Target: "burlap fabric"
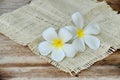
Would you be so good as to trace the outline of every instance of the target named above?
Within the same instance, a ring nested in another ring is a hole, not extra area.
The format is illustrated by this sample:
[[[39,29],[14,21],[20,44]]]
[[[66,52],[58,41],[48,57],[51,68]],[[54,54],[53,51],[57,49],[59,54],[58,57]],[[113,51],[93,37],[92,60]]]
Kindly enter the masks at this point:
[[[114,11],[104,2],[99,3],[95,0],[33,0],[31,3],[16,10],[12,12],[0,16],[0,33],[1,33],[7,36],[11,39],[22,45],[27,46],[36,54],[46,60],[53,65],[62,70],[71,74],[73,73],[77,73],[76,74],[82,70],[87,68],[97,61],[98,61],[106,57],[115,51],[115,50],[120,48],[120,16]],[[78,53],[74,58],[66,58],[61,62],[58,63],[50,59],[50,56],[46,57],[40,55],[38,51],[38,45],[43,39],[41,35],[42,32],[49,27],[53,26],[56,30],[67,25],[71,25],[73,24],[71,19],[71,15],[75,12],[79,12],[84,16],[85,20],[85,25],[89,24],[91,22],[96,22],[100,25],[101,31],[101,33],[97,36],[101,41],[101,45],[99,49],[95,51],[88,48],[87,49],[86,51],[82,53]]]

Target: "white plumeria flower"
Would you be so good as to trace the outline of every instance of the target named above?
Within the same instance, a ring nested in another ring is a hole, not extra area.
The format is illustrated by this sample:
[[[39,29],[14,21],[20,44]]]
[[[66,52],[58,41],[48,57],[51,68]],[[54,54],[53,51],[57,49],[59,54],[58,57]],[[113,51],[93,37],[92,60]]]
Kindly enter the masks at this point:
[[[70,26],[66,26],[66,27],[68,30],[69,31],[73,34],[74,38],[73,44],[75,48],[76,47],[77,50],[81,52],[83,52],[85,49],[85,44],[90,48],[94,50],[98,49],[100,46],[100,41],[97,37],[93,36],[96,35],[100,33],[100,29],[97,23],[92,23],[87,26],[88,27],[83,28],[84,26],[84,22],[83,18],[79,12],[77,12],[72,15],[72,19],[75,25],[75,27]]]
[[[68,57],[74,57],[76,53],[76,49],[70,44],[66,44],[66,42],[68,42],[72,37],[71,33],[67,30],[65,28],[61,28],[58,34],[58,36],[54,28],[51,27],[49,28],[43,32],[42,37],[43,35],[43,38],[47,41],[45,41],[41,43],[40,43],[38,48],[40,52],[41,55],[46,56],[50,54],[51,52],[51,58],[56,61],[59,62],[63,60],[65,56]]]

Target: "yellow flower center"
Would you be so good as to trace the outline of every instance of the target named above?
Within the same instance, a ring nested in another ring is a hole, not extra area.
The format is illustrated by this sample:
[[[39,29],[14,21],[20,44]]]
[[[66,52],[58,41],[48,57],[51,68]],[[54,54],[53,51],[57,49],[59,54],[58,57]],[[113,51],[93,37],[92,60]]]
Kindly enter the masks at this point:
[[[84,37],[85,33],[86,32],[82,29],[78,29],[76,32],[76,33],[78,37],[79,38],[80,38]]]
[[[52,46],[56,47],[54,48],[59,48],[63,47],[64,44],[63,43],[62,39],[55,39],[52,44]]]

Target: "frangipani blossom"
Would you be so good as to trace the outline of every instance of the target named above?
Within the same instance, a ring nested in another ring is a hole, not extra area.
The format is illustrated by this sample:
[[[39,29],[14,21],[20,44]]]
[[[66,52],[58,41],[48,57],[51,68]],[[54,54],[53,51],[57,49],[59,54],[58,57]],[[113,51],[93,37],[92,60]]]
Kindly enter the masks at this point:
[[[90,48],[94,50],[98,49],[100,46],[100,41],[97,37],[93,36],[96,35],[100,33],[100,29],[97,23],[92,23],[88,25],[88,26],[84,28],[84,22],[83,18],[79,12],[77,12],[72,15],[72,19],[75,25],[75,27],[70,26],[66,26],[66,27],[70,33],[72,33],[74,37],[73,43],[72,43],[77,50],[81,52],[83,52],[85,49],[85,44]]]
[[[59,62],[63,60],[65,56],[68,57],[74,57],[76,53],[76,49],[70,44],[65,43],[68,42],[70,39],[71,41],[72,36],[70,32],[64,28],[61,28],[58,34],[58,36],[54,28],[51,27],[49,28],[43,32],[42,37],[43,35],[43,37],[46,41],[40,43],[38,48],[40,52],[41,55],[46,56],[50,54],[51,54],[51,58],[56,61]]]

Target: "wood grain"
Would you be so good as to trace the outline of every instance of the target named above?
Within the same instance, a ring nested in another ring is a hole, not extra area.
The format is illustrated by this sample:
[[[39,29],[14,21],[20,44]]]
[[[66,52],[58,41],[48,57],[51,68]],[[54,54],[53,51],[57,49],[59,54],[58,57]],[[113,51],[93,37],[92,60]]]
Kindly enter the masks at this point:
[[[41,77],[42,79],[42,80],[50,78],[58,79],[58,80],[62,78],[66,80],[66,79],[73,80],[79,79],[84,80],[119,80],[120,78],[120,50],[119,50],[113,54],[103,60],[96,63],[88,69],[83,71],[77,75],[75,76],[79,78],[72,77],[68,74],[63,72],[58,69],[55,68],[50,64],[42,59],[38,56],[34,55],[28,48],[29,47],[24,47],[20,45],[19,45],[13,41],[9,39],[2,34],[0,34],[0,80],[4,80],[3,79],[7,80],[11,79],[16,80],[34,80],[40,80]],[[29,0],[0,0],[0,15],[4,13],[12,11],[24,5],[29,3],[31,1]],[[108,4],[110,4],[115,10],[120,11],[120,0],[107,0]]]

